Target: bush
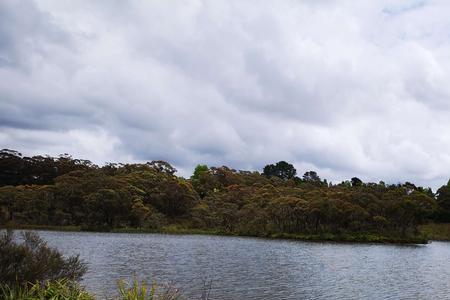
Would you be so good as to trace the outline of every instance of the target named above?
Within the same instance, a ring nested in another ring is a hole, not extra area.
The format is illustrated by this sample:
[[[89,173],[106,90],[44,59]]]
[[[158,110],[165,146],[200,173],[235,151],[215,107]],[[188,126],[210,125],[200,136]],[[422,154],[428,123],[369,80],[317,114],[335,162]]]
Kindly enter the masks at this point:
[[[7,231],[0,235],[0,283],[4,285],[24,287],[31,284],[40,283],[44,283],[48,281],[56,281],[64,279],[69,279],[75,281],[81,279],[87,270],[86,264],[79,259],[79,255],[66,258],[57,250],[48,246],[46,242],[41,239],[37,233],[33,232],[25,232],[21,234],[23,242],[19,243],[12,231]]]

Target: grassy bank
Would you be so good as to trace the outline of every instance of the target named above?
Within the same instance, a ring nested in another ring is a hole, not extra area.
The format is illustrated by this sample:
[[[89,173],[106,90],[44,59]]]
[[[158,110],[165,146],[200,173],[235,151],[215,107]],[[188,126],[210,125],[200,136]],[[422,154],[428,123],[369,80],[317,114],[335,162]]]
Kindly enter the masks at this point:
[[[450,241],[450,223],[431,223],[429,224],[423,225],[419,227],[420,232],[426,236],[431,240],[444,241]]]
[[[0,229],[4,229],[23,230],[37,230],[56,231],[75,232],[79,232],[82,231],[80,226],[62,226],[42,225],[8,225],[6,226],[0,226]]]
[[[215,230],[198,229],[188,228],[172,224],[161,228],[157,230],[151,229],[127,227],[123,228],[117,228],[109,230],[107,232],[120,233],[130,233],[141,234],[145,233],[168,234],[180,235],[189,234],[224,236],[256,237],[260,238],[277,239],[286,239],[322,242],[320,241],[354,243],[382,243],[405,244],[426,244],[430,240],[450,240],[450,224],[432,224],[421,226],[420,235],[414,236],[379,235],[372,233],[355,233],[335,234],[331,233],[315,234],[300,234],[278,233],[263,235],[250,235],[226,232]],[[61,231],[72,232],[81,232],[86,230],[79,226],[59,226],[24,225],[20,226],[9,226],[8,229],[35,230]],[[103,231],[92,230],[92,232],[106,232]]]
[[[281,233],[283,234],[274,234],[268,237],[279,239],[290,239],[310,241],[323,241],[334,242],[357,243],[379,243],[402,244],[426,244],[430,241],[426,237],[422,235],[418,236],[389,236],[377,235],[369,233],[361,234],[363,233],[355,234],[339,234],[325,233],[321,235],[290,234]]]

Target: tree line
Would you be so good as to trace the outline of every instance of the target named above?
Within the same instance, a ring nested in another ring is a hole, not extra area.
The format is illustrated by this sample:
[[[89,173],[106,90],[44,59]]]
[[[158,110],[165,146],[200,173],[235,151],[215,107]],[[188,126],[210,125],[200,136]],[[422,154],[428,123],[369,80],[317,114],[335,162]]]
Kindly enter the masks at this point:
[[[0,224],[4,226],[34,225],[77,226],[87,230],[107,230],[121,228],[136,228],[157,231],[166,226],[176,225],[184,228],[210,230],[226,234],[265,236],[282,233],[291,234],[351,234],[368,233],[387,236],[392,235],[404,236],[418,234],[418,225],[431,221],[450,222],[450,183],[443,186],[435,193],[429,188],[420,187],[408,182],[402,184],[366,183],[356,177],[338,184],[329,183],[312,170],[299,177],[293,165],[283,161],[267,165],[262,172],[236,170],[226,167],[210,167],[199,164],[191,177],[187,179],[175,175],[176,171],[168,162],[156,161],[139,164],[124,164],[108,163],[103,166],[98,166],[87,160],[76,159],[67,154],[58,157],[42,156],[25,157],[16,151],[4,149],[0,153]]]

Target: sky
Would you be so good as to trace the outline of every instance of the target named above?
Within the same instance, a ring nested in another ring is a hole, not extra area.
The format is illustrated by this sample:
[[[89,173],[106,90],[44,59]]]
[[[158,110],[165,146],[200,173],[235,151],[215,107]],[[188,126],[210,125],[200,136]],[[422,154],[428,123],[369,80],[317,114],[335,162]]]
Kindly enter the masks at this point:
[[[396,1],[272,0],[159,1],[117,0],[0,0],[0,148],[16,149],[26,155],[71,153],[74,157],[89,159],[98,164],[109,162],[142,162],[162,159],[174,164],[180,176],[189,176],[198,163],[247,170],[260,170],[267,164],[283,160],[293,163],[300,175],[310,170],[335,183],[357,176],[364,181],[395,183],[409,181],[436,189],[450,179],[450,0],[400,0]]]

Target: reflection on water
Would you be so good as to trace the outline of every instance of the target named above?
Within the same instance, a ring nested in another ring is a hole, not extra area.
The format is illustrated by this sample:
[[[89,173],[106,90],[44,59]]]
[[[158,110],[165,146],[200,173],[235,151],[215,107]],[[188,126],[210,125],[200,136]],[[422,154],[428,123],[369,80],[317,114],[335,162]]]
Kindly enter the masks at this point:
[[[435,242],[422,246],[410,246],[320,243],[246,238],[184,235],[88,233],[48,232],[40,231],[43,238],[66,254],[79,254],[89,265],[89,271],[84,278],[83,285],[98,295],[112,295],[116,289],[116,280],[121,279],[130,279],[135,273],[138,277],[165,283],[171,282],[183,290],[184,295],[198,299],[204,280],[212,280],[211,299],[421,299],[450,299],[450,243]]]

